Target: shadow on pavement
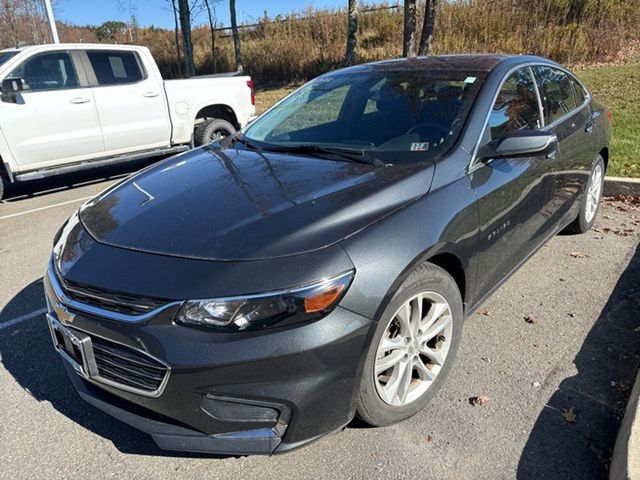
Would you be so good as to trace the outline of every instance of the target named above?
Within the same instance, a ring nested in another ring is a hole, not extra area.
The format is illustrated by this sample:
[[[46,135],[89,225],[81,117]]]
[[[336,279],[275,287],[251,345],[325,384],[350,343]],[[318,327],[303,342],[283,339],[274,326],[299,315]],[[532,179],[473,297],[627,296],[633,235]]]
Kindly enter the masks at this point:
[[[109,166],[90,169],[61,175],[57,175],[46,178],[11,184],[6,187],[3,202],[12,203],[29,198],[36,197],[59,191],[71,190],[84,186],[124,177],[141,169],[153,163],[158,162],[167,157],[153,157],[155,158],[122,162]]]
[[[28,391],[36,400],[49,402],[58,411],[70,419],[93,432],[111,441],[119,451],[130,454],[171,456],[217,458],[212,455],[195,455],[170,452],[159,449],[148,435],[114,419],[86,403],[79,397],[67,376],[60,357],[54,350],[44,315],[39,315],[7,328],[0,329],[0,359],[7,371],[11,374],[21,387]],[[0,325],[27,312],[38,310],[44,306],[44,295],[42,281],[38,280],[27,286],[8,303],[0,312]]]
[[[588,479],[607,478],[607,471],[621,418],[640,362],[640,333],[636,330],[640,325],[640,247],[638,247],[594,325],[588,334],[574,361],[578,373],[574,376],[563,380],[540,414],[529,437],[519,462],[517,477],[521,479]],[[566,423],[561,412],[572,407],[578,415],[575,423]]]

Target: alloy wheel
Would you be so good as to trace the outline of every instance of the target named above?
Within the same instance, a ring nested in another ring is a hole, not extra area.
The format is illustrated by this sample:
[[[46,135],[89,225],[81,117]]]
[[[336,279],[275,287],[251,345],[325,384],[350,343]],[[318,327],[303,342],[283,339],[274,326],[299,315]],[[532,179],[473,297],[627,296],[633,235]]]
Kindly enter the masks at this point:
[[[393,406],[404,406],[420,398],[431,386],[442,369],[450,349],[453,329],[453,321],[450,306],[442,296],[434,292],[423,292],[412,297],[401,306],[389,321],[377,348],[374,366],[374,374],[377,393],[384,402]]]
[[[588,223],[590,223],[594,217],[599,204],[602,187],[602,179],[603,173],[601,165],[597,164],[595,167],[591,175],[586,195],[587,195],[585,205],[585,218]]]

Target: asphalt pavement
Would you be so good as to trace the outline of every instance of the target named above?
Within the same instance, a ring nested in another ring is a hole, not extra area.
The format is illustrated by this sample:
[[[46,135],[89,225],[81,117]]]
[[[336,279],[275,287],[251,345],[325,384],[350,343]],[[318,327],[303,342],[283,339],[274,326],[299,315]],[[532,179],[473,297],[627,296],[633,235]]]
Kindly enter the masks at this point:
[[[0,204],[0,479],[112,478],[143,479],[219,478],[224,479],[346,478],[487,479],[605,479],[619,422],[640,360],[640,206],[619,202],[603,205],[596,230],[580,236],[559,235],[549,242],[466,322],[458,360],[443,390],[426,409],[408,421],[386,428],[367,428],[355,421],[345,429],[298,450],[274,457],[227,457],[176,454],[158,449],[150,438],[84,403],[75,393],[52,346],[43,313],[42,277],[55,231],[80,204],[128,173],[125,167],[35,183],[9,192],[9,199]],[[490,398],[484,406],[473,406],[470,398],[482,395]]]

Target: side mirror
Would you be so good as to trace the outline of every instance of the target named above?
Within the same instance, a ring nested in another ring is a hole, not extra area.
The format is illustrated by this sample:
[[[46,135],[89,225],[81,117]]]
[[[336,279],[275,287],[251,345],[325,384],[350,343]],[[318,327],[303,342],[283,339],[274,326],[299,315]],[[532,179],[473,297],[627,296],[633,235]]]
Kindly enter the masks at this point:
[[[558,145],[558,140],[555,134],[535,131],[519,131],[492,141],[481,147],[478,151],[478,160],[483,161],[487,161],[496,158],[512,158],[532,156],[548,155],[557,149]]]
[[[25,82],[24,78],[7,78],[2,81],[2,101],[16,103],[16,94],[23,91],[29,90],[29,85]]]

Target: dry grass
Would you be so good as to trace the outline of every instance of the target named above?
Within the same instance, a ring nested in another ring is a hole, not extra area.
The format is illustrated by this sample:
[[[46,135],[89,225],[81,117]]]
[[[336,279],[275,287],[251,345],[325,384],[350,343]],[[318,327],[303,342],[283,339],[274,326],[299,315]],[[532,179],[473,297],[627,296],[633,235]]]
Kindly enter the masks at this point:
[[[640,0],[503,0],[458,0],[454,2],[439,2],[433,53],[481,52],[526,53],[539,54],[569,65],[629,62],[639,58],[640,46]],[[273,19],[264,18],[258,27],[242,30],[242,46],[246,69],[260,84],[301,82],[342,65],[345,50],[347,17],[344,10],[307,10]],[[397,57],[401,55],[402,27],[402,9],[385,9],[360,15],[357,62]],[[152,28],[138,29],[133,41],[150,47],[165,77],[174,77],[178,75],[172,31]],[[214,67],[210,47],[209,28],[201,27],[192,30],[197,73],[211,73]],[[222,35],[217,41],[215,60],[218,72],[232,70],[233,56],[231,39]],[[60,30],[64,41],[96,41],[95,28],[66,26]],[[126,36],[114,40],[126,44],[130,39]],[[364,10],[374,5],[363,5]]]

